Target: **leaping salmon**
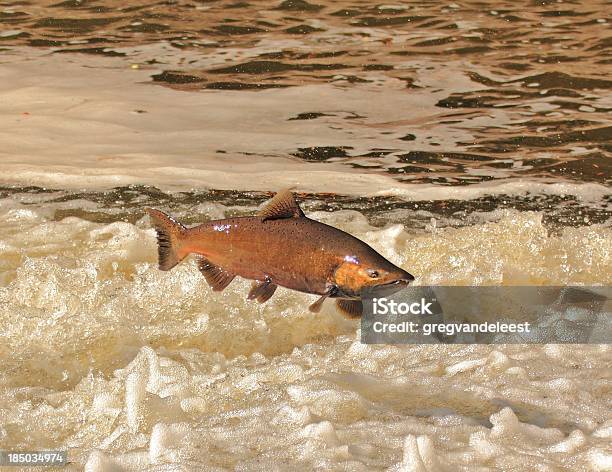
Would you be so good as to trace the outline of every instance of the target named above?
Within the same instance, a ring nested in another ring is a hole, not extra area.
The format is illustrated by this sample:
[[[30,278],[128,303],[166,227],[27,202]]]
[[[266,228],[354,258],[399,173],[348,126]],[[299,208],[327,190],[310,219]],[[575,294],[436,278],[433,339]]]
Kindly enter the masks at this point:
[[[166,271],[171,269],[192,252],[200,257],[198,267],[214,291],[223,291],[236,276],[254,280],[247,299],[264,303],[271,298],[278,286],[321,296],[308,308],[313,312],[319,312],[325,299],[335,297],[338,310],[350,319],[362,316],[363,306],[361,300],[364,290],[393,285],[406,285],[415,279],[412,275],[391,263],[367,244],[346,232],[306,217],[289,189],[276,194],[255,217],[240,217],[210,221],[190,229],[159,210],[147,209],[157,233],[159,269]]]

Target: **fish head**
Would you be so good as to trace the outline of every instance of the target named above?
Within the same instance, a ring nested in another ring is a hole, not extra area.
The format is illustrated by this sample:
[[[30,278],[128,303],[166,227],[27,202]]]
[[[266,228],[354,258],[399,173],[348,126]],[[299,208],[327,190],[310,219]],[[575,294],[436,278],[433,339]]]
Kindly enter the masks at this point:
[[[351,298],[360,298],[365,291],[371,292],[380,289],[385,289],[391,291],[398,290],[407,285],[414,280],[414,276],[393,264],[380,255],[376,254],[375,257],[367,257],[345,256],[343,262],[339,265],[334,274],[334,284],[342,295]]]

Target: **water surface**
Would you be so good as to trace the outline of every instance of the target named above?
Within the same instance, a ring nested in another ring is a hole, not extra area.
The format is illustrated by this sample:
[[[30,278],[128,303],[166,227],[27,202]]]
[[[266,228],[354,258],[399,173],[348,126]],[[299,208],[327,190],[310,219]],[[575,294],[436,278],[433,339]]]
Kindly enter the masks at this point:
[[[579,471],[608,470],[610,462],[609,346],[364,346],[359,341],[358,325],[339,316],[331,304],[316,316],[306,310],[313,297],[280,288],[265,306],[245,300],[250,282],[237,279],[222,293],[212,293],[191,258],[169,273],[157,271],[155,238],[143,208],[157,206],[190,225],[210,219],[253,214],[277,189],[293,187],[307,215],[352,233],[413,274],[420,285],[612,284],[612,256],[610,170],[612,132],[610,4],[604,1],[462,2],[256,1],[17,1],[0,4],[0,360],[0,446],[4,449],[68,448],[71,470],[355,470],[468,470],[569,469]]]

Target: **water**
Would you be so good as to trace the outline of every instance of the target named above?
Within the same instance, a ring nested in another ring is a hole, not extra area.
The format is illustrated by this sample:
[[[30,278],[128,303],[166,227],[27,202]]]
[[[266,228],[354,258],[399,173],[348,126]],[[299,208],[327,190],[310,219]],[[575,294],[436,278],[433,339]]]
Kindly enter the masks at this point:
[[[268,2],[182,1],[126,3],[107,1],[14,1],[0,4],[0,296],[0,449],[69,448],[70,470],[286,470],[320,468],[338,470],[611,470],[609,351],[608,346],[361,346],[357,323],[341,318],[331,304],[316,316],[306,310],[313,297],[281,289],[263,306],[246,301],[249,283],[238,278],[221,294],[210,291],[191,258],[169,273],[157,271],[154,235],[142,210],[149,205],[167,210],[188,224],[227,216],[250,215],[279,188],[293,187],[307,215],[357,235],[426,284],[612,284],[610,157],[612,143],[609,6],[604,2],[450,2]]]

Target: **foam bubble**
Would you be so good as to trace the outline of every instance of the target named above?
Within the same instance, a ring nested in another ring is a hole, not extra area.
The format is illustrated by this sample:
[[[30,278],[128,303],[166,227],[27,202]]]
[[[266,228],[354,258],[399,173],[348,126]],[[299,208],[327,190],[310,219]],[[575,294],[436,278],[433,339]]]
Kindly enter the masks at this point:
[[[313,297],[282,289],[264,306],[246,301],[249,283],[237,279],[223,293],[212,293],[191,259],[169,272],[157,271],[154,233],[148,228],[128,223],[96,223],[73,217],[53,222],[46,209],[30,208],[31,213],[0,228],[0,350],[6,362],[2,374],[0,445],[15,448],[67,448],[74,464],[87,470],[139,470],[190,467],[200,470],[276,468],[280,467],[417,470],[457,470],[481,467],[508,469],[518,463],[534,469],[544,462],[557,469],[569,465],[575,470],[605,470],[609,463],[609,406],[606,401],[609,346],[536,345],[460,346],[381,346],[360,344],[358,325],[337,315],[331,304],[316,316],[306,310]],[[497,221],[461,228],[438,228],[430,233],[412,234],[400,225],[376,230],[361,216],[338,211],[325,214],[326,222],[348,228],[420,278],[420,282],[437,281],[445,283],[609,283],[610,230],[602,227],[569,228],[551,235],[535,213],[508,212]],[[0,216],[22,207],[6,201],[0,204]]]

